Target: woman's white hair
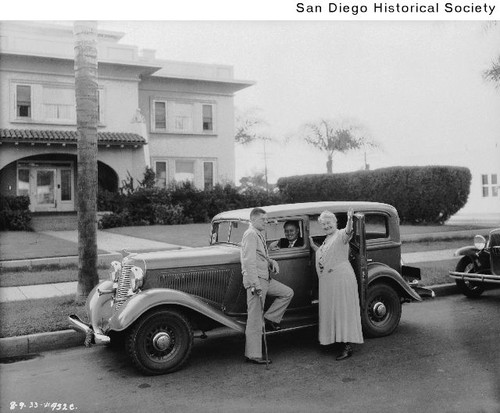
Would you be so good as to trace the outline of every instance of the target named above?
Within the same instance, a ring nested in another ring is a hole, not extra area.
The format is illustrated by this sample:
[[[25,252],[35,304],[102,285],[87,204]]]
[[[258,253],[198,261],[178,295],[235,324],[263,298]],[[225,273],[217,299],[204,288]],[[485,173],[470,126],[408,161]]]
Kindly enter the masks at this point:
[[[337,222],[337,218],[336,218],[335,214],[327,210],[326,210],[322,212],[318,218],[318,222],[321,223],[327,220],[332,220],[336,222]]]

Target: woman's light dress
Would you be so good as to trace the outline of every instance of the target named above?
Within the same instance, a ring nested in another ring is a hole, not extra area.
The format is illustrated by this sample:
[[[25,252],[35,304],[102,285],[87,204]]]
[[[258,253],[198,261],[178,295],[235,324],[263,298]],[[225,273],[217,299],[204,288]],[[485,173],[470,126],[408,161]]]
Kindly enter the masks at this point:
[[[324,242],[316,252],[316,268],[319,279],[319,341],[321,345],[328,345],[336,342],[363,343],[357,282],[355,274],[348,258],[350,236],[346,234],[345,229],[341,229],[326,238]]]

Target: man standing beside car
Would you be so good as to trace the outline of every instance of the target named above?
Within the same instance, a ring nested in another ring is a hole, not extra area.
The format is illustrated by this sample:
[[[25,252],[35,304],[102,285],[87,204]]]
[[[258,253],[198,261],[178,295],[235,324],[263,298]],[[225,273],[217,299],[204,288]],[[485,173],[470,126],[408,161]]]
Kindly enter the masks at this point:
[[[264,364],[272,362],[262,357],[262,318],[263,304],[267,295],[275,297],[274,301],[264,315],[267,330],[275,331],[280,329],[279,324],[293,296],[293,290],[287,286],[273,279],[270,275],[279,273],[279,267],[277,262],[269,257],[264,234],[267,217],[266,211],[261,208],[254,208],[250,214],[250,225],[242,237],[241,260],[243,279],[243,284],[247,292],[247,313],[245,357],[247,362],[258,364]]]

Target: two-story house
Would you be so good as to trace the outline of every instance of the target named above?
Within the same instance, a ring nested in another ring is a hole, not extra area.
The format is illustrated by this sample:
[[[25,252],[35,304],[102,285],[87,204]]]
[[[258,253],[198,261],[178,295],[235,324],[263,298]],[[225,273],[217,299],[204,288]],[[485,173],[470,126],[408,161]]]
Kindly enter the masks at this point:
[[[100,188],[116,191],[129,176],[141,181],[148,166],[156,171],[158,185],[163,186],[173,181],[191,180],[198,188],[208,188],[217,183],[234,182],[235,170],[234,139],[234,110],[233,97],[236,92],[249,86],[254,82],[234,80],[232,66],[188,63],[157,60],[153,50],[139,51],[137,47],[119,43],[124,33],[98,31],[98,94],[99,98],[98,153],[98,179]],[[4,195],[29,195],[33,212],[75,211],[75,196],[77,176],[77,143],[74,77],[74,39],[72,27],[33,22],[13,22],[1,21],[0,26],[0,193]]]

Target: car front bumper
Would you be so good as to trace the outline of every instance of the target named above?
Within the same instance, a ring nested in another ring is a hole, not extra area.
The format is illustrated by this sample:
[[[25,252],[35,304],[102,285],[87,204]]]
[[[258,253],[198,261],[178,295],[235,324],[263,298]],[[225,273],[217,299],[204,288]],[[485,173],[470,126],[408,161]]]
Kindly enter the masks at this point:
[[[95,332],[92,326],[84,322],[76,315],[70,315],[68,318],[70,322],[70,327],[78,332],[83,332],[85,335],[84,346],[89,347],[93,344],[106,344],[110,343],[110,337],[103,334]]]

